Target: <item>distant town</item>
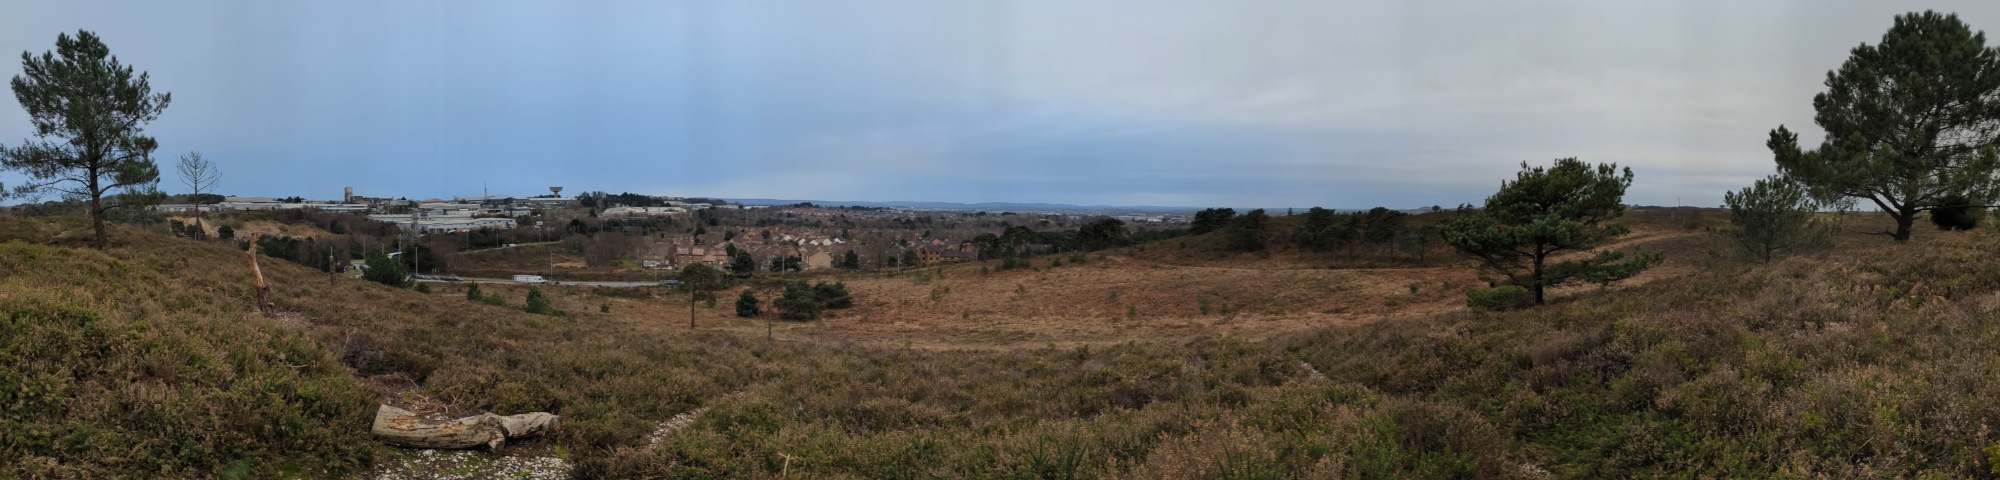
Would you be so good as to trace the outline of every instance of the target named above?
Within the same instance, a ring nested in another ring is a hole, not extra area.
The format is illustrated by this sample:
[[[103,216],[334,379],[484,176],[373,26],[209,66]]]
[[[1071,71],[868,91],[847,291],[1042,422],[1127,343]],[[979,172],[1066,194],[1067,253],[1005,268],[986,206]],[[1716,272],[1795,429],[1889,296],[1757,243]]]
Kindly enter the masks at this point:
[[[177,195],[149,209],[181,224],[194,225],[200,216],[233,217],[238,226],[262,213],[334,214],[322,224],[330,229],[349,230],[334,226],[349,215],[396,226],[396,242],[422,245],[428,250],[473,251],[560,240],[584,234],[612,231],[635,241],[572,244],[573,261],[540,266],[581,270],[627,267],[670,270],[696,262],[727,269],[735,251],[745,252],[758,268],[776,271],[926,265],[981,259],[981,250],[991,250],[1010,227],[1026,231],[1075,228],[1090,220],[1116,219],[1138,229],[1186,226],[1188,214],[1138,210],[1056,210],[1043,203],[1039,211],[989,211],[964,208],[933,208],[819,205],[809,202],[772,205],[709,198],[579,192],[565,197],[560,186],[536,197],[498,194],[420,200],[382,195],[361,195],[349,186],[334,200],[208,195]],[[420,274],[478,270],[481,262],[464,260],[457,255],[432,255],[433,261],[416,265]],[[360,248],[343,248],[351,262],[341,262],[343,270],[359,264]],[[247,235],[289,237],[288,232],[243,232]],[[212,221],[205,227],[184,227],[189,231],[205,231],[222,225]],[[315,260],[300,253],[298,260],[309,264]],[[406,245],[390,255],[403,255]]]

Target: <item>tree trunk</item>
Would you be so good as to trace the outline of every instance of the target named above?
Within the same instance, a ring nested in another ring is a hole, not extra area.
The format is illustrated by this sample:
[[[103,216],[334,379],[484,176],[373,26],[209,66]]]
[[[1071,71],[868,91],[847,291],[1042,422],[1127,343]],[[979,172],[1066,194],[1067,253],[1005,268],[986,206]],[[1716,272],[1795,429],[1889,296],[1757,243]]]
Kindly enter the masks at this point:
[[[1538,251],[1533,261],[1533,273],[1530,288],[1534,305],[1545,305],[1543,267],[1546,254]]]
[[[694,289],[689,288],[690,300],[690,329],[692,330],[696,328],[695,321],[696,310],[695,309],[695,296]]]
[[[504,416],[487,413],[444,422],[426,421],[410,411],[387,405],[380,405],[370,432],[385,443],[404,447],[458,449],[483,447],[496,452],[510,439],[518,440],[551,432],[560,427],[559,416],[543,412]]]
[[[98,172],[93,168],[90,172],[89,190],[92,195],[90,203],[91,219],[93,224],[94,236],[93,246],[97,249],[102,250],[108,248],[108,236],[105,224],[104,211],[101,200],[103,192],[99,190]]]
[[[1917,212],[1915,209],[1906,208],[1899,212],[1890,212],[1892,216],[1897,222],[1897,229],[1893,235],[1894,240],[1900,243],[1907,242],[1910,238],[1912,231],[1914,218]]]

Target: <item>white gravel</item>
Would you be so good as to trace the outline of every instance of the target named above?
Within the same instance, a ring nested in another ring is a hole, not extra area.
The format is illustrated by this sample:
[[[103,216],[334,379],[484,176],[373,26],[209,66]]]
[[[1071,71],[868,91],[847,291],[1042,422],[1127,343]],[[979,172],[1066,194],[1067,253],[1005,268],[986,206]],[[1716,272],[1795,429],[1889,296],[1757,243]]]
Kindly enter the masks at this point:
[[[481,480],[490,479],[557,480],[569,478],[570,465],[562,458],[529,456],[493,456],[484,452],[465,450],[409,450],[377,467],[367,478],[375,480]]]

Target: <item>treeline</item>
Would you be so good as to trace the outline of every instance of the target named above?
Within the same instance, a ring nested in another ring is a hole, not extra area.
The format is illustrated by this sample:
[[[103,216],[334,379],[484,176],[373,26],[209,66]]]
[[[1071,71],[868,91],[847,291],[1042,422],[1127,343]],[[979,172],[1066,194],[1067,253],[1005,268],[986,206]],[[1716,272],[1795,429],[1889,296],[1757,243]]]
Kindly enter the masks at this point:
[[[1208,208],[1196,213],[1187,234],[1221,233],[1223,250],[1234,252],[1263,252],[1273,244],[1289,245],[1304,253],[1337,254],[1349,262],[1359,262],[1364,251],[1375,253],[1373,260],[1394,262],[1399,261],[1428,262],[1428,250],[1441,243],[1435,223],[1411,224],[1408,213],[1383,207],[1346,213],[1314,206],[1303,214],[1288,236],[1276,230],[1271,216],[1260,208],[1239,215],[1233,208]],[[1433,212],[1443,211],[1438,207],[1432,207]]]

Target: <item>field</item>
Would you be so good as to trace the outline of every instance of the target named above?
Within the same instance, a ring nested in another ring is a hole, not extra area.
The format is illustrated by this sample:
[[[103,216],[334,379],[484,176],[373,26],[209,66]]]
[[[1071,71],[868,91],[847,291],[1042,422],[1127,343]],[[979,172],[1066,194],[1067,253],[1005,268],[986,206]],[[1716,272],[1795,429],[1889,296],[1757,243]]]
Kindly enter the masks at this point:
[[[1206,238],[1182,238],[1138,248],[1083,255],[1057,255],[1032,259],[1030,268],[994,272],[998,262],[969,263],[883,273],[798,276],[803,281],[845,283],[857,298],[857,307],[811,323],[779,322],[773,329],[780,339],[820,344],[910,348],[1000,350],[1141,342],[1174,342],[1212,335],[1260,341],[1332,326],[1362,325],[1388,320],[1422,318],[1465,309],[1464,288],[1484,285],[1470,264],[1437,251],[1433,266],[1331,268],[1324,256],[1283,250],[1257,254],[1216,254],[1204,244]],[[1668,252],[1668,263],[1626,283],[1633,285],[1691,274],[1713,249],[1725,247],[1708,230],[1722,225],[1720,215],[1709,211],[1709,219],[1672,218],[1660,211],[1640,211],[1627,219],[1636,232],[1613,247]],[[568,310],[594,309],[605,304],[638,319],[657,319],[664,325],[685,328],[688,312],[686,304],[583,293],[563,299]],[[698,325],[747,335],[764,335],[766,321],[736,318],[731,302],[742,288],[721,292],[718,307],[697,309]],[[749,286],[767,305],[781,290],[772,285]],[[1558,297],[1588,292],[1598,287],[1572,287],[1559,291]]]
[[[2000,305],[2000,235],[1927,231],[1905,246],[1871,233],[1881,218],[1853,218],[1839,249],[1762,266],[1730,260],[1711,230],[1720,219],[1673,219],[1635,211],[1632,245],[1668,252],[1669,263],[1629,286],[1568,288],[1549,307],[1502,313],[1466,311],[1459,289],[1479,283],[1469,267],[1440,261],[1435,267],[1335,269],[1291,251],[1219,256],[1202,252],[1199,237],[1072,258],[1037,257],[1030,269],[993,271],[990,264],[808,278],[848,284],[859,305],[811,323],[735,318],[734,288],[695,308],[697,328],[687,329],[688,297],[655,289],[546,289],[564,316],[522,313],[523,287],[484,285],[504,306],[471,303],[451,286],[427,295],[344,279],[266,258],[280,319],[252,314],[248,271],[242,251],[121,227],[107,252],[80,249],[80,223],[66,219],[0,218],[0,359],[18,367],[1,372],[0,475],[27,478],[181,477],[324,478],[406,472],[422,455],[377,445],[364,433],[377,401],[433,413],[556,411],[568,424],[554,437],[516,445],[498,459],[554,459],[577,478],[1271,478],[1992,477],[2000,446],[1987,427],[2000,421],[1995,381],[2000,335],[1986,320]]]

